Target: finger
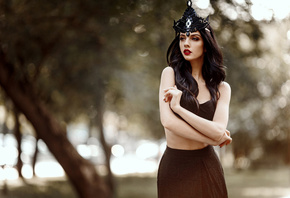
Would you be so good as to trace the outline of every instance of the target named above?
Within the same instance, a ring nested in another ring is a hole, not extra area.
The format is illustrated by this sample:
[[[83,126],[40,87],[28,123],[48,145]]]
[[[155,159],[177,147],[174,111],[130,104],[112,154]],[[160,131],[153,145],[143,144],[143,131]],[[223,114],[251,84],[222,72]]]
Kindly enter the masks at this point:
[[[167,102],[165,101],[167,101],[167,97],[164,96],[163,99],[163,101]]]
[[[227,134],[226,136],[230,139],[231,139],[230,135]]]
[[[225,145],[223,144],[219,146],[221,147],[219,148],[221,148]]]
[[[166,91],[174,89],[174,87],[169,87],[162,90],[165,91],[166,93]]]
[[[227,145],[227,141],[225,141],[222,146],[222,147]]]
[[[227,140],[226,145],[230,144],[232,141],[232,139],[228,139],[230,140]]]
[[[219,145],[221,149],[225,144],[225,142],[224,142]]]
[[[173,91],[172,90],[168,90],[163,94],[165,95],[172,94]]]
[[[168,92],[164,94],[164,96],[165,98],[172,97],[172,95],[169,91],[169,94]]]
[[[163,99],[166,103],[168,101],[168,97],[164,96]]]
[[[171,100],[172,99],[172,95],[164,95],[163,98],[164,101],[167,102]]]
[[[173,90],[168,90],[164,95],[164,96],[168,97],[166,96],[171,96],[172,97],[177,95],[177,93]]]
[[[166,92],[171,88],[167,88],[162,91]]]
[[[230,130],[229,132],[226,128],[226,132],[229,137],[230,135]]]

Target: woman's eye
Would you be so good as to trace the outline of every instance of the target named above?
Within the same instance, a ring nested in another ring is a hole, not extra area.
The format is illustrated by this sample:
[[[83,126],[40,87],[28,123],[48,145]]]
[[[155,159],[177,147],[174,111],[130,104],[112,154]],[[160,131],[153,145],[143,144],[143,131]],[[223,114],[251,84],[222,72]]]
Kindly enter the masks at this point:
[[[197,41],[200,39],[197,37],[193,37],[192,40]]]
[[[184,37],[180,37],[181,42],[182,40],[186,40],[185,39]]]

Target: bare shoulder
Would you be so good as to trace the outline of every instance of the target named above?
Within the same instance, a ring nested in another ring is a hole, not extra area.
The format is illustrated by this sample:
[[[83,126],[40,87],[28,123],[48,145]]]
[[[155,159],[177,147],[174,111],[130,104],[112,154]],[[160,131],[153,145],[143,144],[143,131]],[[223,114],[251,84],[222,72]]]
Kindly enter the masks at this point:
[[[168,66],[164,68],[161,75],[161,79],[174,79],[174,74],[175,76],[173,68],[169,66]]]
[[[168,66],[164,68],[162,72],[162,76],[166,75],[164,76],[170,76],[174,75],[174,71],[172,67]]]
[[[229,84],[227,82],[223,81],[224,82],[221,82],[218,88],[220,93],[220,98],[223,98],[227,100],[230,100],[231,96],[231,88]]]
[[[163,69],[161,76],[161,83],[162,87],[166,88],[167,87],[174,86],[175,82],[175,76],[174,71],[172,67],[167,66],[167,67]]]
[[[218,90],[219,89],[220,92],[226,92],[230,93],[231,92],[231,88],[229,84],[227,82],[223,81],[219,84]]]

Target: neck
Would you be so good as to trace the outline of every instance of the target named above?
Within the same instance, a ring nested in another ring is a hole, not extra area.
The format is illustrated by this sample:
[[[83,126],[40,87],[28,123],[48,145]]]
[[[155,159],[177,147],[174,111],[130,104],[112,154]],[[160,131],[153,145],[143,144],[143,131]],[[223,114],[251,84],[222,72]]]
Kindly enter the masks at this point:
[[[203,61],[203,55],[202,57],[198,59],[194,59],[196,60],[189,62],[191,63],[192,71],[192,75],[198,83],[201,79],[203,81],[202,71]]]

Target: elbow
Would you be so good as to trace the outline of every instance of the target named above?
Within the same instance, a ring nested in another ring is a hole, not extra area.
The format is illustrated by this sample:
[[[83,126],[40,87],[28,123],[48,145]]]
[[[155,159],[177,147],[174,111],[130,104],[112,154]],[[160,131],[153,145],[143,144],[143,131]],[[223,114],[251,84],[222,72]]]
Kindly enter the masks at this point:
[[[161,117],[161,122],[162,126],[166,129],[170,129],[171,127],[172,122],[170,118],[168,117]]]

